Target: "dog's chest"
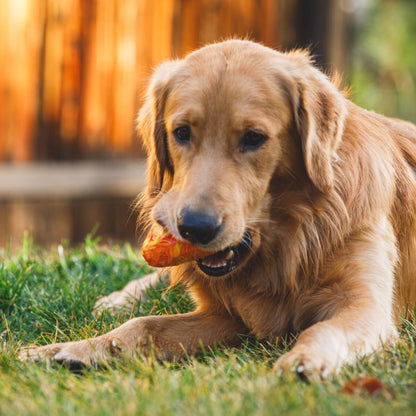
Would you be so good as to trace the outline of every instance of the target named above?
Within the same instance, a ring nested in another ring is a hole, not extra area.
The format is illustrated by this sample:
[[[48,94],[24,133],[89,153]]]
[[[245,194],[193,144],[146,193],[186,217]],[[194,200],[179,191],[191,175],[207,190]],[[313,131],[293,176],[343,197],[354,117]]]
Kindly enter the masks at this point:
[[[272,340],[279,338],[288,333],[293,331],[293,316],[291,312],[294,308],[290,299],[280,299],[276,297],[261,295],[255,295],[236,291],[231,302],[233,312],[240,317],[245,324],[251,331],[254,335]]]

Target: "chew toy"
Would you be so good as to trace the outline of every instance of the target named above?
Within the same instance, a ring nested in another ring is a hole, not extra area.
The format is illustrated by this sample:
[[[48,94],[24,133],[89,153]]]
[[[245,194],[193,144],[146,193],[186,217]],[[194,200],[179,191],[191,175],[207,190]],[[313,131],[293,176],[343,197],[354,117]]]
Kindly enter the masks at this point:
[[[150,230],[142,246],[142,253],[144,258],[150,266],[159,267],[173,266],[198,259],[204,257],[214,253],[195,246],[185,241],[178,240],[171,234],[158,224],[155,224]]]

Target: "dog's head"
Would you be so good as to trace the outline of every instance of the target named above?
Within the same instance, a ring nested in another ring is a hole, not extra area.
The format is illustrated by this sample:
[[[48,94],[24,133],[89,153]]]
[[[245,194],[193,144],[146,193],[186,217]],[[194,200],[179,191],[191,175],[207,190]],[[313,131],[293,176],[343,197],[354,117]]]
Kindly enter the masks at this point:
[[[149,171],[147,195],[152,207],[151,217],[178,237],[217,253],[197,262],[199,270],[210,276],[224,276],[241,267],[260,244],[262,231],[269,223],[272,184],[290,178],[292,182],[307,182],[321,193],[331,193],[334,184],[333,159],[342,133],[345,110],[345,101],[342,95],[323,74],[313,67],[307,54],[302,52],[283,54],[249,41],[231,40],[202,48],[183,59],[162,64],[152,77],[145,102],[139,114],[138,123],[139,132],[147,148],[149,157]]]

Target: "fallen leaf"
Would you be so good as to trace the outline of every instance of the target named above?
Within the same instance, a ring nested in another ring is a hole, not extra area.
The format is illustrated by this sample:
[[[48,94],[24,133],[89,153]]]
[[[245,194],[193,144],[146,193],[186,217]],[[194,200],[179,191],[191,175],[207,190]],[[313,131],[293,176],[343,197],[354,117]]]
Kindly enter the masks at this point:
[[[381,381],[376,378],[367,376],[362,376],[357,378],[350,380],[343,385],[341,392],[348,394],[364,394],[368,395],[372,397],[380,398],[385,400],[389,399],[393,399],[395,395],[394,390],[392,387],[382,383]]]

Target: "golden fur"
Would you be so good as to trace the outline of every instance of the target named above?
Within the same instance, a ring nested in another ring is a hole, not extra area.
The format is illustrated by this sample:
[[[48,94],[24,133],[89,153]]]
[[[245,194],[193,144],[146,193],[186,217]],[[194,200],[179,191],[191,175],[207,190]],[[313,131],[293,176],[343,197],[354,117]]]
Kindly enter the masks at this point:
[[[183,206],[214,213],[222,218],[223,231],[205,247],[216,252],[240,242],[246,229],[252,230],[253,249],[245,263],[223,278],[206,277],[192,262],[171,269],[171,282],[185,282],[199,305],[195,312],[181,315],[135,318],[107,334],[91,340],[40,347],[24,352],[30,357],[52,357],[60,362],[74,360],[87,364],[107,359],[121,350],[132,354],[139,348],[146,354],[150,340],[161,358],[173,359],[199,352],[201,342],[207,347],[216,344],[237,345],[241,334],[252,334],[273,340],[289,333],[300,334],[294,348],[278,360],[274,369],[284,372],[294,370],[309,376],[325,376],[356,357],[374,351],[380,344],[394,340],[399,315],[414,305],[416,298],[416,214],[416,128],[413,124],[387,118],[360,108],[347,99],[324,74],[314,68],[307,53],[300,51],[283,54],[249,41],[231,40],[202,48],[183,59],[162,64],[153,75],[144,105],[139,115],[139,132],[147,147],[149,158],[149,176],[144,211],[152,221],[160,221],[178,238],[177,217]],[[260,148],[249,152],[239,151],[238,141],[249,128],[260,131],[269,138]],[[184,123],[192,127],[192,144],[186,148],[175,143],[172,132]]]

